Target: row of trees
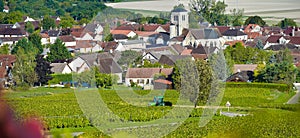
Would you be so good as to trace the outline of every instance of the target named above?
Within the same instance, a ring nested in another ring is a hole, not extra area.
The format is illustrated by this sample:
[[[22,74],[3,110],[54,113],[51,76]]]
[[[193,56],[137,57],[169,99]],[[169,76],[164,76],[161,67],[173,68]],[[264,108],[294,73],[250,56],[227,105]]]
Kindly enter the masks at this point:
[[[257,24],[261,26],[265,26],[266,22],[259,16],[252,16],[248,17],[243,23],[244,11],[243,9],[234,9],[230,11],[230,14],[225,14],[226,9],[228,5],[226,5],[224,1],[201,0],[200,0],[190,0],[190,8],[192,15],[191,17],[194,18],[193,16],[197,15],[196,20],[202,22],[206,21],[214,25],[227,25],[238,26],[252,24]],[[277,24],[275,25],[284,28],[285,28],[289,26],[297,26],[297,25],[293,19],[291,19],[285,18]]]
[[[254,75],[256,79],[256,81],[260,82],[277,83],[285,83],[291,85],[295,82],[298,74],[299,69],[296,68],[293,62],[293,59],[289,50],[287,49],[277,52],[272,57],[271,55],[269,62],[268,62],[264,64],[259,64],[258,68],[255,71]]]
[[[216,54],[212,54],[207,62],[203,60],[198,60],[194,61],[188,58],[177,61],[174,68],[174,72],[172,78],[174,83],[174,87],[186,98],[187,98],[196,105],[203,104],[210,102],[207,100],[213,100],[217,99],[219,94],[221,94],[222,84],[232,72],[231,70],[235,60],[229,61],[225,58],[227,54],[221,51]],[[259,61],[257,62],[258,66],[254,72],[255,82],[278,83],[284,83],[292,86],[292,83],[295,82],[299,72],[299,70],[294,66],[292,57],[289,50],[287,49],[272,54],[269,58],[267,62],[263,63]],[[237,50],[236,53],[240,53]],[[257,50],[257,48],[253,48]],[[242,48],[246,49],[245,47]]]
[[[234,60],[232,61],[236,64],[257,64],[265,62],[265,63],[268,62],[273,52],[269,51],[266,51],[262,49],[259,49],[262,48],[258,45],[256,48],[248,47],[244,46],[241,42],[238,42],[232,46],[227,47],[224,52],[227,60]]]
[[[50,49],[50,53],[48,53],[48,57],[46,59],[40,55],[43,51],[44,45],[41,44],[41,36],[36,32],[31,34],[28,38],[24,38],[20,40],[12,46],[11,54],[16,55],[17,59],[14,65],[13,75],[16,82],[19,86],[32,86],[36,83],[42,84],[46,84],[51,77],[50,74],[52,73],[50,70],[50,63],[59,60],[64,60],[69,59],[72,57],[64,45],[61,40],[57,39],[55,43],[48,46]],[[7,53],[2,54],[9,54],[9,47],[5,46],[3,49],[8,47]]]
[[[241,44],[243,43],[236,43],[235,45],[227,47],[224,52],[225,57],[226,57],[228,67],[232,66],[234,64],[258,64],[258,68],[255,70],[254,74],[255,80],[253,81],[259,82],[278,83],[282,83],[291,84],[296,81],[296,77],[299,69],[297,69],[294,65],[293,59],[289,50],[287,49],[279,51],[280,52],[267,51],[263,50],[258,44],[255,48],[250,47],[246,47]]]
[[[189,100],[190,102],[194,103],[194,106],[207,103],[208,99],[212,99],[217,98],[220,91],[218,91],[216,87],[218,87],[218,80],[223,78],[219,78],[218,74],[216,72],[218,71],[214,67],[218,61],[216,60],[213,62],[209,63],[203,60],[199,60],[193,61],[193,60],[189,58],[184,58],[186,59],[178,60],[176,63],[174,68],[174,72],[172,76],[173,81],[174,83],[174,87],[182,94],[184,98]],[[217,63],[220,64],[221,62]]]
[[[77,73],[73,73],[73,80],[71,81],[78,83],[78,85],[83,85],[81,84],[86,83],[92,87],[104,88],[108,88],[112,86],[117,83],[118,77],[118,76],[111,74],[109,74],[101,73],[97,67],[94,67],[90,69],[92,70],[88,70],[78,74]]]

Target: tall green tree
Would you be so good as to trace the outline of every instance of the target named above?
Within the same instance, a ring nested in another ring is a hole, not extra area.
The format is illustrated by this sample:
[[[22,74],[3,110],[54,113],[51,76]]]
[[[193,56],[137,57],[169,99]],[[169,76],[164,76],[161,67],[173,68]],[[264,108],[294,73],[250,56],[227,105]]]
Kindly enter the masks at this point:
[[[261,50],[265,47],[264,46],[262,40],[259,39],[256,43],[255,47]]]
[[[43,29],[48,30],[51,28],[55,28],[56,27],[55,20],[49,16],[45,16],[42,21],[42,25]]]
[[[38,85],[43,85],[47,84],[48,81],[52,79],[51,75],[49,74],[52,74],[51,69],[50,62],[46,61],[43,57],[43,56],[38,55],[36,58],[36,64],[35,71],[37,75],[38,79],[36,83],[40,84]]]
[[[200,22],[206,21],[205,20],[214,25],[228,25],[229,23],[229,19],[227,15],[225,15],[225,11],[227,6],[225,3],[225,2],[218,1],[204,0],[190,0],[190,10],[195,13],[200,17]]]
[[[253,24],[257,24],[261,26],[267,25],[266,24],[266,22],[259,16],[251,16],[249,17],[245,20],[244,26],[245,25]]]
[[[28,38],[29,40],[38,51],[37,55],[38,54],[41,54],[43,51],[43,46],[41,42],[41,37],[38,32],[36,32],[31,34],[30,34]]]
[[[21,22],[22,20],[23,14],[19,11],[14,11],[9,13],[7,14],[9,15],[5,16],[5,23],[10,24],[15,24],[17,22]]]
[[[225,50],[225,54],[226,58],[229,58],[233,60],[235,64],[257,64],[259,63],[268,62],[269,59],[272,54],[272,52],[270,51],[265,51],[262,49],[254,48],[250,47],[246,47],[241,43],[237,42],[235,45],[227,47]]]
[[[233,9],[231,12],[232,16],[231,22],[232,26],[239,26],[243,25],[243,20],[242,19],[244,14],[244,10],[237,9]]]
[[[103,41],[107,41],[106,40],[104,40],[108,38],[106,37],[110,35],[110,27],[108,23],[106,23],[103,29]]]
[[[9,54],[10,52],[9,45],[8,44],[4,44],[4,45],[0,47],[0,54]]]
[[[217,2],[213,2],[213,3],[210,9],[209,16],[207,19],[211,24],[218,25],[228,25],[229,23],[229,19],[227,15],[225,15],[225,11],[227,6],[224,2],[219,1]]]
[[[286,18],[282,20],[276,25],[284,29],[290,26],[293,27],[293,26],[297,27],[297,23],[292,19]]]
[[[105,42],[109,42],[114,40],[113,36],[110,32],[105,38],[104,40]]]
[[[215,74],[216,79],[223,80],[224,82],[227,78],[227,76],[231,75],[232,71],[233,65],[231,61],[227,61],[232,59],[226,59],[224,55],[223,51],[219,51],[218,53],[210,55],[208,60],[209,64],[213,70]]]
[[[287,49],[283,50],[282,50],[275,54],[275,62],[266,64],[265,68],[261,68],[263,69],[257,71],[258,73],[256,80],[260,82],[277,83],[285,83],[291,85],[296,80],[296,76],[298,72],[297,68],[294,66],[292,57],[289,50]]]
[[[59,26],[63,28],[70,28],[77,23],[75,21],[72,17],[68,16],[64,16],[66,17],[62,17],[60,22]]]
[[[194,61],[191,59],[187,58],[176,61],[176,62],[174,69],[174,72],[172,76],[175,88],[184,96],[194,103],[195,107],[200,104],[205,104],[207,101],[209,97],[213,80],[213,72],[211,67],[207,62],[203,60],[198,60]]]
[[[30,33],[30,34],[34,32],[34,28],[35,29],[33,24],[31,23],[33,22],[26,22],[25,26],[25,30],[29,33]]]
[[[210,11],[210,9],[212,5],[213,1],[209,0],[190,0],[190,10],[196,13],[197,13],[198,17],[199,15],[201,19],[200,20],[202,23],[205,19],[206,21],[209,17]]]
[[[116,62],[122,66],[127,66],[127,67],[133,64],[137,64],[135,62],[138,58],[142,56],[139,52],[131,50],[125,50],[127,51],[123,51],[122,50],[121,55],[120,59]]]
[[[199,78],[197,66],[193,60],[189,58],[184,58],[186,59],[177,60],[174,68],[174,72],[172,76],[173,82],[175,87],[184,97],[186,99],[193,103],[196,107],[197,103],[197,100],[199,96]]]
[[[13,44],[13,48],[11,52],[13,54],[17,54],[17,52],[21,47],[25,52],[26,53],[34,53],[34,57],[36,55],[38,51],[37,50],[33,45],[32,42],[27,40],[27,38],[22,38],[22,39],[18,41],[14,46]]]
[[[57,39],[54,44],[50,45],[50,53],[48,53],[47,61],[52,62],[60,60],[66,60],[71,58],[72,57],[70,52],[67,49],[63,43],[60,39]]]
[[[0,0],[0,9],[2,13],[3,7],[4,9],[4,1],[2,0]]]
[[[25,52],[25,50],[21,47],[17,50],[16,57],[16,61],[14,64],[13,74],[14,78],[17,83],[18,86],[33,86],[34,82],[38,81],[37,80],[37,75],[35,71],[36,64],[35,59],[35,53],[31,51]]]

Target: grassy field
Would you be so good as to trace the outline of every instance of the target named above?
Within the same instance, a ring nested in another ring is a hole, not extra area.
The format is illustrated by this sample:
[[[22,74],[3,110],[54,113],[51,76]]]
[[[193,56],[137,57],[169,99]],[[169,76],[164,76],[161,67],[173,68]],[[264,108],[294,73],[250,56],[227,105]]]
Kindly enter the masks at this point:
[[[230,9],[231,10],[235,8],[240,9],[244,9],[245,16],[251,16],[258,15],[262,17],[272,17],[267,19],[270,26],[274,23],[272,22],[277,22],[283,19],[284,18],[290,18],[295,19],[296,23],[300,23],[300,13],[299,15],[300,7],[299,9],[300,3],[296,0],[278,0],[274,1],[264,0],[250,0],[252,1],[246,0],[227,0],[224,2],[228,5],[226,13],[230,13]],[[150,1],[134,1],[128,2],[112,3],[106,4],[109,6],[116,8],[131,10],[136,11],[139,13],[146,13],[142,11],[146,11],[149,13],[148,11],[165,11],[169,12],[172,10],[173,6],[180,4],[178,3],[182,3],[186,6],[184,7],[189,7],[189,1],[191,0],[179,0],[181,1],[173,0],[154,0]],[[145,14],[148,15],[150,14]]]
[[[203,127],[199,127],[199,120],[203,112],[202,108],[193,109],[188,118],[176,129],[165,137],[256,137],[294,137],[300,135],[300,130],[299,113],[296,112],[298,105],[285,105],[289,98],[296,94],[293,92],[281,92],[275,89],[263,88],[245,88],[227,87],[220,108],[224,108],[226,101],[230,101],[232,105],[230,111],[249,114],[247,117],[236,117],[232,118],[220,115],[218,110],[208,124]],[[76,132],[85,132],[82,137],[108,137],[95,128],[95,123],[88,114],[84,114],[78,98],[82,94],[88,93],[86,103],[90,102],[94,105],[98,105],[91,100],[98,97],[93,96],[91,92],[84,90],[76,90],[60,88],[35,88],[25,92],[6,92],[4,97],[16,112],[19,119],[33,115],[39,115],[44,121],[46,130],[50,131],[52,134]],[[151,91],[136,90],[137,96],[129,95],[129,92],[125,90],[117,92],[110,90],[96,90],[110,110],[125,121],[136,123],[146,123],[152,120],[156,120],[172,111],[174,107],[147,107],[146,104],[153,99],[152,93],[156,93],[153,95],[160,95],[161,91]],[[168,90],[165,93],[165,101],[176,103],[178,96],[178,91]],[[150,128],[157,133],[160,130],[154,126]],[[140,107],[132,106],[136,104],[145,105]],[[120,98],[118,95],[122,97],[129,97],[129,99]],[[182,119],[179,114],[175,118]],[[168,116],[164,117],[167,123]],[[149,98],[144,98],[147,94]],[[98,113],[103,114],[100,110]],[[161,132],[164,129],[160,128]]]
[[[136,14],[139,13],[146,17],[149,16],[150,17],[159,16],[160,13],[166,13],[166,11],[157,11],[145,10],[139,9],[141,10],[135,9],[126,9],[120,8],[121,10],[126,11],[130,11],[136,13]]]

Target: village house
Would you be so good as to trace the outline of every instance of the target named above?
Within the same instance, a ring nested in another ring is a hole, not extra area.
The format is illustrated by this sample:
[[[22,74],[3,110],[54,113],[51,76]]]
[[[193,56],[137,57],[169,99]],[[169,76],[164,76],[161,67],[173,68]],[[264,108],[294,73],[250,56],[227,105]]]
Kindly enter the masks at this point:
[[[122,79],[122,73],[123,73],[122,69],[119,65],[113,58],[101,57],[98,56],[97,62],[99,66],[99,70],[101,73],[110,74],[117,76],[117,83],[119,84],[123,82]]]
[[[290,39],[288,43],[289,44],[294,44],[295,46],[300,47],[300,36],[295,36],[288,38]]]
[[[264,49],[266,49],[271,46],[274,45],[280,45],[288,43],[289,40],[287,39],[288,38],[281,35],[272,35],[270,36],[269,36],[267,40],[266,39]]]
[[[87,40],[77,40],[76,43],[75,50],[79,52],[80,53],[93,53],[98,52],[103,50],[103,48],[101,44],[102,43],[95,42],[97,41]]]
[[[49,37],[49,43],[51,44],[55,43],[56,39],[60,37],[58,36],[61,36],[61,32],[62,34],[61,30],[43,30],[42,29],[41,34],[47,34]]]
[[[114,34],[113,37],[114,41],[117,42],[125,42],[130,38],[126,35],[122,34]]]
[[[151,44],[151,41],[152,43],[154,39],[153,36],[155,34],[160,34],[156,32],[152,32],[140,31],[136,31],[134,32],[138,35],[138,39],[141,40],[145,41],[147,44]]]
[[[26,31],[20,28],[0,28],[0,38],[7,37],[26,37],[28,34],[25,32]]]
[[[133,50],[137,51],[141,51],[145,49],[146,49],[146,43],[142,40],[129,40],[125,42],[120,42],[115,50],[118,51]]]
[[[225,80],[228,82],[252,82],[254,79],[254,72],[252,71],[240,71],[242,72],[237,72],[230,76]]]
[[[269,27],[263,27],[263,36],[279,35],[282,35],[283,33],[283,31],[280,27],[276,26],[271,26]]]
[[[136,36],[137,35],[134,31],[128,30],[111,30],[111,34],[115,35],[118,34],[126,35],[128,38],[132,38]]]
[[[252,82],[254,79],[254,70],[257,69],[258,64],[236,64],[234,65],[233,74],[226,79],[227,82]]]
[[[3,12],[8,13],[9,13],[9,8],[6,4],[3,9]]]
[[[157,52],[144,52],[142,57],[142,61],[147,60],[151,62],[152,63],[158,62],[158,61],[162,55],[161,53]]]
[[[227,41],[231,41],[240,40],[246,41],[248,37],[248,35],[238,29],[230,29],[226,31],[222,34],[224,39]]]
[[[122,47],[121,43],[115,42],[116,41],[112,41],[110,42],[101,42],[101,44],[100,44],[103,49],[104,52],[114,53],[116,51],[123,51],[119,48],[123,48]]]
[[[55,74],[67,74],[72,73],[72,69],[71,68],[68,64],[69,63],[52,63],[50,64],[51,68],[51,72],[53,72]]]
[[[166,76],[166,78],[169,78],[171,75],[173,71],[173,69],[171,68],[129,68],[127,71],[125,79],[125,85],[127,86],[131,86],[132,83],[136,83],[138,86],[145,87],[143,88],[149,87],[149,89],[153,89],[154,81],[155,74],[156,75],[162,74]]]
[[[177,60],[179,60],[187,58],[193,59],[194,58],[190,55],[162,55],[159,60],[158,62],[163,65],[165,65],[174,66]]]
[[[76,45],[76,41],[74,37],[69,35],[62,35],[64,36],[59,36],[59,38],[63,43],[66,47],[75,47]]]
[[[200,44],[205,47],[216,47],[220,49],[224,49],[223,44],[224,46],[225,41],[224,40],[221,36],[220,31],[219,33],[218,29],[212,28],[206,28],[202,29],[190,29],[184,39],[182,44],[183,46],[190,45],[194,47],[195,48]]]
[[[4,86],[5,87],[9,87],[7,86],[12,85],[13,81],[12,71],[14,63],[15,61],[16,63],[16,56],[14,55],[0,55],[0,85]]]
[[[41,40],[42,45],[45,45],[50,44],[50,38],[48,34],[46,33],[40,33],[41,39]]]
[[[9,27],[5,28],[0,28],[0,46],[5,45],[3,44],[7,44],[11,45],[16,43],[21,39],[27,36],[28,35],[25,31],[20,28],[12,28]]]
[[[235,73],[243,71],[250,71],[255,72],[253,71],[257,68],[257,64],[234,64],[233,74],[234,73]]]
[[[244,33],[248,35],[247,38],[248,38],[247,41],[253,41],[256,37],[261,36],[262,36],[262,31],[263,33],[262,29],[263,31],[262,27],[258,26],[260,25],[254,24],[249,24],[249,25],[245,27],[244,32]]]

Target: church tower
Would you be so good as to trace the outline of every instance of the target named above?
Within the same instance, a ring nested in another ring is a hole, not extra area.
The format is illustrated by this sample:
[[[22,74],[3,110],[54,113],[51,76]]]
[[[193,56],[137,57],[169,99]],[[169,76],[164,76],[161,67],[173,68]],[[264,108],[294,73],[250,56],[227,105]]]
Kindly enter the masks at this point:
[[[185,28],[189,28],[189,22],[188,11],[186,10],[182,7],[178,7],[174,9],[171,12],[171,17],[170,34],[170,38],[171,38],[181,35],[183,29]]]

